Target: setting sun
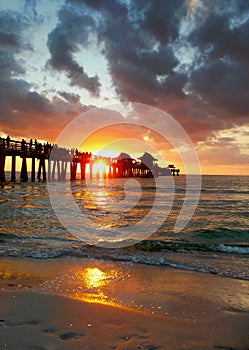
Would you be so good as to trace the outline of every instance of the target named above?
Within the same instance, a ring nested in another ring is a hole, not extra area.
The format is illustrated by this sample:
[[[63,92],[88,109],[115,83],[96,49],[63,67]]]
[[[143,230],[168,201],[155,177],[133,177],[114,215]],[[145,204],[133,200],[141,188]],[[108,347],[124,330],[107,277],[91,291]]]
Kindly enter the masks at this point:
[[[98,176],[103,177],[104,173],[107,171],[108,167],[108,166],[105,161],[101,160],[100,160],[95,163],[94,162],[93,169],[93,174],[100,175]]]

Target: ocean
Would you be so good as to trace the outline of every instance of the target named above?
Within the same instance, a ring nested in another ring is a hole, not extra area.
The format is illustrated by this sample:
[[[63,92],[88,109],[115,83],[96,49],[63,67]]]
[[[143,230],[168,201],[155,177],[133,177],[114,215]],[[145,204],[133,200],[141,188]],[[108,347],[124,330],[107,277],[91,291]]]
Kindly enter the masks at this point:
[[[162,177],[155,183],[154,179],[146,178],[139,180],[139,186],[133,181],[128,189],[124,189],[126,179],[121,179],[66,182],[62,187],[56,185],[56,192],[61,191],[60,195],[66,199],[70,191],[73,196],[78,209],[87,218],[87,222],[98,228],[95,235],[95,240],[104,241],[107,230],[129,227],[130,232],[148,214],[155,203],[156,196],[158,196],[157,211],[153,218],[155,222],[164,216],[164,222],[156,227],[151,235],[148,223],[141,224],[143,241],[136,240],[135,245],[132,240],[121,247],[116,247],[111,245],[98,246],[90,244],[91,240],[83,241],[65,229],[52,207],[46,183],[38,182],[7,182],[4,187],[0,189],[0,256],[4,258],[17,257],[21,258],[50,259],[57,261],[61,258],[86,259],[96,259],[100,261],[162,266],[169,266],[182,270],[197,271],[208,274],[214,274],[234,279],[249,280],[249,267],[248,263],[249,251],[249,176],[202,176],[202,184],[199,201],[194,214],[182,231],[176,233],[174,228],[186,196],[186,179],[184,175],[173,177]],[[94,235],[92,228],[85,226],[83,231]],[[121,206],[118,212],[114,209],[126,198],[125,206]],[[63,208],[70,217],[69,208]],[[160,207],[160,201],[166,205]],[[191,181],[196,182],[193,175]]]

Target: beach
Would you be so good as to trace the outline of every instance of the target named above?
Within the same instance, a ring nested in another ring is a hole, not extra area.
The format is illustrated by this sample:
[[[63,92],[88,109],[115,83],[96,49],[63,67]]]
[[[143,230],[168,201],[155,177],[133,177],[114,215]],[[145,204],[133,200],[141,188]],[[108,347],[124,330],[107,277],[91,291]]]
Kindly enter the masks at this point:
[[[249,350],[249,97],[249,0],[112,0],[0,0],[0,330],[0,350]]]
[[[0,193],[1,208],[0,218],[0,349],[19,350],[43,350],[100,349],[187,350],[198,349],[249,350],[249,332],[248,209],[248,177],[203,177],[202,193],[195,214],[183,231],[175,233],[172,228],[185,197],[185,178],[180,176],[175,179],[176,190],[174,204],[169,216],[161,228],[150,237],[134,245],[122,248],[99,247],[82,242],[68,232],[59,221],[51,206],[46,185],[41,182],[7,184]],[[94,197],[90,196],[86,182],[79,181],[71,184],[80,208],[94,224],[113,225],[107,203],[110,198],[122,198],[123,181],[118,180],[94,183]],[[151,179],[143,180],[143,196],[139,204],[126,216],[121,217],[123,224],[132,226],[147,208],[153,206],[153,194],[155,190]],[[165,193],[163,177],[157,192],[163,198]],[[98,229],[96,238],[104,240],[105,234]],[[159,205],[162,215],[165,207]],[[62,192],[63,198],[67,196],[67,192]]]
[[[249,300],[248,296],[249,282],[190,271],[184,271],[171,268],[122,263],[117,263],[99,260],[63,259],[54,260],[18,259],[5,258],[0,260],[1,269],[0,300],[0,349],[91,349],[151,349],[249,349]]]

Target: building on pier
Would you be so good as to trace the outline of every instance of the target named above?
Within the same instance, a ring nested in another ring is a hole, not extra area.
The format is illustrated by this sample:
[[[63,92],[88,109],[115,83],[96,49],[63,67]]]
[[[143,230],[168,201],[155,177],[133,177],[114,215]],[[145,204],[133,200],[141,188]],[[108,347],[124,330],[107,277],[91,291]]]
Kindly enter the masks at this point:
[[[157,163],[157,159],[147,152],[136,160],[126,153],[121,152],[118,157],[114,158],[101,157],[94,155],[90,152],[80,152],[76,149],[69,149],[46,143],[41,143],[36,140],[27,142],[23,139],[20,141],[12,140],[8,137],[5,139],[0,137],[0,183],[5,183],[5,165],[6,157],[11,157],[11,181],[16,181],[16,157],[21,158],[21,163],[20,180],[25,182],[29,180],[28,176],[27,159],[31,159],[31,181],[35,181],[36,177],[40,181],[52,180],[65,181],[67,177],[68,172],[70,172],[70,180],[76,180],[77,176],[78,164],[80,168],[80,179],[85,180],[87,176],[91,179],[94,177],[100,177],[99,173],[94,174],[94,167],[98,164],[102,164],[103,170],[101,177],[105,178],[143,177],[154,177],[162,175],[179,175],[180,170],[175,168],[172,164],[165,168],[160,168]],[[36,175],[36,161],[39,161],[37,175]]]

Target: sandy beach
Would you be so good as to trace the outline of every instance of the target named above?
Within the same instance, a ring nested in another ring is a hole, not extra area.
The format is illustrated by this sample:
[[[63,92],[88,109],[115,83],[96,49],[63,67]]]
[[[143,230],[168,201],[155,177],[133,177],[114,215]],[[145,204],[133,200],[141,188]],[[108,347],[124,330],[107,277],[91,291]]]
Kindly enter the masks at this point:
[[[249,282],[193,272],[141,265],[122,264],[100,261],[82,261],[71,259],[62,259],[46,261],[30,259],[1,259],[0,306],[0,349],[22,350],[31,349],[43,350],[47,349],[87,349],[91,350],[104,349],[226,349],[249,349],[249,302],[248,293]]]

